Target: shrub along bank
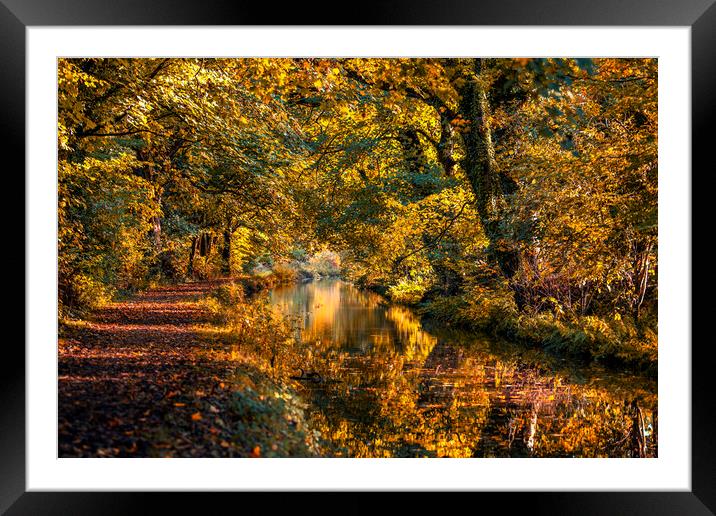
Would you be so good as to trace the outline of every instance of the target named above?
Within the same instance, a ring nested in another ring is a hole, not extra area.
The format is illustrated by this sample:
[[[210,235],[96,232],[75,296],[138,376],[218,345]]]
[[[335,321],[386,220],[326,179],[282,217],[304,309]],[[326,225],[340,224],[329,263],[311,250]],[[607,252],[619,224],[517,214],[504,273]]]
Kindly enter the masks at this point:
[[[413,307],[425,318],[455,327],[487,334],[506,339],[528,347],[541,349],[552,354],[585,361],[597,361],[611,367],[624,367],[653,376],[657,373],[658,336],[656,330],[656,320],[642,318],[637,325],[632,318],[616,316],[611,318],[595,315],[580,315],[563,312],[558,309],[547,311],[519,311],[509,291],[482,287],[473,285],[457,295],[445,296],[430,291],[423,286],[408,282],[389,287],[374,285],[363,285],[395,302]]]
[[[225,283],[197,302],[209,314],[211,322],[194,328],[202,340],[211,343],[210,360],[222,361],[234,364],[236,390],[227,409],[238,416],[232,428],[235,441],[254,443],[253,449],[262,456],[321,456],[320,435],[309,427],[304,414],[305,404],[288,380],[301,356],[291,330],[291,321],[275,312],[267,301],[266,291],[276,286],[296,281],[297,275],[292,268],[275,267],[271,273],[242,277]],[[247,449],[243,444],[239,449]]]

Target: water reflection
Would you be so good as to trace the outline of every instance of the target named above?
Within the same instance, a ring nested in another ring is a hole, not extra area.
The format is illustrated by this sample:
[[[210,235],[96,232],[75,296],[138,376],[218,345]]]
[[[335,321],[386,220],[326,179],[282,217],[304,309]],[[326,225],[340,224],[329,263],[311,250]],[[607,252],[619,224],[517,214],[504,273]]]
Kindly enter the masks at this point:
[[[296,337],[305,342],[320,342],[352,353],[400,353],[411,357],[417,353],[428,354],[438,339],[422,330],[418,319],[406,308],[398,306],[386,306],[381,297],[369,292],[359,290],[348,284],[335,280],[326,280],[277,289],[271,293],[271,303],[281,312],[294,316]]]
[[[310,417],[314,426],[322,432],[327,455],[358,457],[584,457],[639,457],[656,455],[656,385],[647,379],[586,368],[564,370],[552,359],[534,352],[523,353],[504,343],[442,328],[426,329],[410,309],[385,303],[383,298],[340,281],[322,281],[277,289],[269,297],[275,310],[293,317],[296,339],[300,341],[306,367],[320,372],[324,380],[319,384],[296,382],[311,402]]]

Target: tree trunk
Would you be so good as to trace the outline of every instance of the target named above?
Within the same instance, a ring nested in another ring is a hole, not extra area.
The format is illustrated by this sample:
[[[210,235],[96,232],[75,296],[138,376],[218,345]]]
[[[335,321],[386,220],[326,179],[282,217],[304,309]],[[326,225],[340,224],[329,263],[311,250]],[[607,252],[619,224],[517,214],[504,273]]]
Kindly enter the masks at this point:
[[[645,241],[634,244],[635,250],[635,255],[633,265],[633,273],[632,288],[634,293],[632,300],[632,312],[635,322],[639,321],[641,308],[645,298],[648,286],[649,277],[650,255],[653,245],[650,241]]]
[[[406,168],[412,173],[424,173],[428,170],[429,160],[422,145],[417,132],[412,128],[405,128],[399,135],[399,139],[403,152],[403,157]],[[422,233],[421,238],[423,248],[428,254],[428,259],[441,285],[442,294],[455,293],[459,282],[460,278],[446,269],[442,260],[436,260],[431,252],[436,243],[431,241],[427,233]],[[412,184],[414,192],[418,198],[424,198],[434,193],[434,187],[429,183],[416,183]],[[397,274],[401,260],[394,262],[393,273]],[[446,159],[448,151],[452,157],[452,150],[446,147],[442,158]],[[445,175],[453,175],[453,170],[445,170]],[[443,128],[443,136],[448,137],[447,129]],[[446,162],[449,166],[454,167],[456,162]],[[443,163],[443,168],[447,164]]]
[[[457,162],[454,157],[455,137],[455,132],[447,111],[440,112],[441,135],[437,150],[439,160],[447,177],[454,177]]]
[[[407,127],[400,132],[398,137],[403,151],[403,159],[406,167],[410,173],[409,177],[413,178],[418,174],[424,174],[428,171],[429,163],[421,143],[418,134],[413,128]],[[417,197],[422,198],[426,197],[434,193],[432,185],[424,182],[414,181],[411,185]]]
[[[162,231],[161,224],[161,220],[159,216],[154,216],[151,221],[152,227],[152,238],[156,252],[161,252],[161,235]]]
[[[188,277],[193,279],[194,271],[194,266],[193,268],[195,253],[196,255],[196,250],[198,241],[198,237],[194,236],[192,240],[190,251],[189,261],[188,265],[187,274]]]
[[[502,180],[497,167],[491,129],[489,125],[490,108],[482,75],[483,59],[473,59],[471,67],[467,67],[463,74],[464,84],[459,90],[461,96],[460,109],[461,116],[469,122],[469,126],[463,134],[465,153],[462,164],[476,199],[476,207],[486,235],[490,243],[488,250],[489,255],[498,265],[508,279],[515,275],[519,267],[519,253],[505,233],[503,220],[506,207],[505,193],[503,189],[503,182],[506,187],[508,182]]]
[[[159,213],[161,213],[162,201],[162,190],[160,186],[156,184],[157,180],[156,173],[153,165],[149,164],[146,168],[146,178],[152,185],[153,198],[158,214],[151,218],[151,236],[156,255],[161,252],[161,235],[162,231],[161,224],[161,219]],[[140,159],[142,156],[140,153]]]
[[[210,232],[202,232],[199,237],[199,244],[198,248],[200,257],[207,257],[211,255],[212,247],[215,242],[215,239]]]
[[[647,456],[644,419],[640,408],[636,399],[631,402],[630,409],[630,416],[632,420],[632,423],[630,431],[631,451],[634,456],[642,458]]]
[[[232,232],[229,228],[225,228],[223,232],[222,262],[222,273],[226,276],[231,276],[231,236]]]
[[[653,410],[652,423],[652,434],[651,439],[652,437],[653,455],[654,457],[658,457],[658,408]]]
[[[469,122],[469,126],[463,134],[465,146],[465,156],[463,160],[463,165],[476,198],[478,211],[489,237],[494,238],[499,237],[497,226],[504,202],[502,196],[495,158],[495,153],[488,121],[489,113],[489,106],[486,92],[480,76],[482,69],[482,59],[475,59],[473,70],[468,70],[465,79],[465,84],[460,91],[461,97],[460,110],[463,117]]]

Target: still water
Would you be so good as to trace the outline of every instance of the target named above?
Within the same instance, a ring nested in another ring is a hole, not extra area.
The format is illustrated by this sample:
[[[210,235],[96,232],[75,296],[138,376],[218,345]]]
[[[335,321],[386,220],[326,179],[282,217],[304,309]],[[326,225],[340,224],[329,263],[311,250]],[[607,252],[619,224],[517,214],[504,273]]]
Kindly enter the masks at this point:
[[[606,370],[593,366],[576,366],[543,353],[525,350],[493,338],[423,323],[411,309],[386,302],[382,297],[338,280],[325,280],[274,289],[270,294],[270,301],[276,311],[290,317],[301,352],[304,374],[315,373],[310,379],[293,381],[309,403],[307,411],[312,426],[320,431],[329,455],[353,457],[649,457],[657,454],[656,382],[647,378]]]

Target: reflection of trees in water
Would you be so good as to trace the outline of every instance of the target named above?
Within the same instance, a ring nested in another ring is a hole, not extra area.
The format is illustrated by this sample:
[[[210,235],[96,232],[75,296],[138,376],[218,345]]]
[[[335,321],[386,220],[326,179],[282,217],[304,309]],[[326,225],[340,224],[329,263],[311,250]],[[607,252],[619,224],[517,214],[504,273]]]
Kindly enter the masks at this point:
[[[518,369],[502,378],[502,394],[497,393],[491,397],[493,402],[483,428],[483,436],[477,444],[473,456],[478,457],[500,456],[573,457],[639,457],[654,456],[656,452],[656,434],[645,430],[651,422],[652,415],[650,411],[640,406],[636,399],[630,401],[611,395],[602,389],[564,384],[559,377],[546,377],[533,370],[525,372]],[[655,403],[655,399],[640,401],[645,407]]]
[[[311,395],[318,410],[314,415],[314,421],[324,436],[349,456],[385,457],[392,456],[509,457],[576,456],[650,456],[656,452],[648,432],[635,433],[634,409],[631,403],[613,398],[602,390],[563,384],[559,379],[543,377],[534,369],[521,369],[499,361],[487,364],[467,358],[454,370],[438,362],[435,368],[417,367],[406,362],[397,353],[363,358],[344,354],[342,368],[335,372],[345,382],[311,388]],[[639,407],[644,422],[636,427],[645,428],[651,423],[651,413]],[[642,452],[634,444],[642,442]]]
[[[651,412],[657,396],[642,392],[639,402],[632,402],[636,389],[608,388],[567,383],[559,374],[521,363],[512,358],[503,359],[483,346],[457,345],[426,332],[413,312],[403,307],[382,305],[377,297],[337,283],[296,290],[280,299],[305,315],[302,337],[305,363],[328,380],[320,385],[300,385],[312,403],[312,425],[322,433],[329,455],[361,457],[424,456],[469,457],[655,456],[656,421]]]
[[[424,407],[435,405],[447,405],[454,399],[456,392],[454,383],[451,383],[447,377],[451,372],[459,369],[463,353],[463,349],[441,342],[434,346],[422,365],[418,387],[420,394],[418,401],[419,406]]]
[[[343,282],[330,280],[277,289],[272,294],[272,302],[278,311],[296,316],[295,328],[297,337],[305,342],[326,341],[336,346],[370,353],[372,347],[387,348],[394,348],[401,345],[403,339],[396,335],[385,308],[381,306],[382,299],[377,295],[359,290]]]
[[[420,361],[430,354],[437,343],[437,338],[425,331],[423,329],[419,319],[415,314],[406,308],[396,305],[392,305],[386,309],[386,317],[392,323],[397,339],[398,345],[403,356],[408,360]]]
[[[473,457],[484,457],[499,456],[522,457],[536,455],[541,422],[552,415],[554,406],[560,400],[569,400],[571,396],[570,388],[562,385],[560,379],[553,377],[547,378],[541,377],[535,369],[521,369],[516,365],[499,361],[495,361],[489,365],[484,366],[488,372],[486,386],[493,389],[492,402],[482,430],[482,434],[473,451]]]

